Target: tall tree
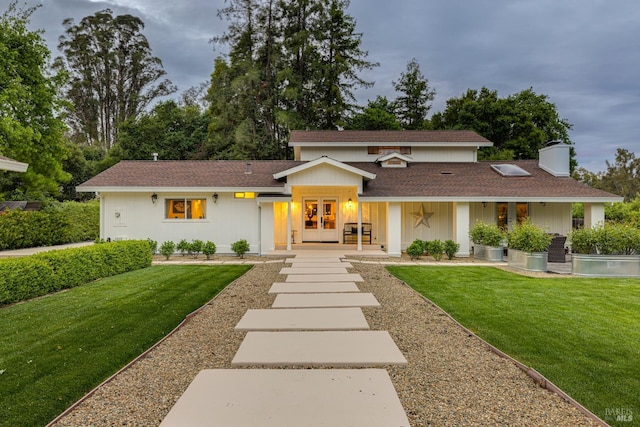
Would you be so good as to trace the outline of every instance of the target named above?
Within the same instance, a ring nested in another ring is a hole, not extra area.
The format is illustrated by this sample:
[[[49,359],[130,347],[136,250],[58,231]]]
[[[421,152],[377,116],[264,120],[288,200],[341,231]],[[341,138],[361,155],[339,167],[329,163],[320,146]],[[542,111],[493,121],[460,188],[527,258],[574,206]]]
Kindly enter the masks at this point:
[[[228,59],[217,59],[208,96],[211,107],[210,143],[208,149],[213,157],[234,158],[284,158],[290,155],[286,142],[289,129],[303,129],[310,128],[333,129],[344,124],[355,100],[352,90],[361,85],[371,85],[358,77],[358,71],[375,66],[365,59],[367,54],[360,49],[361,35],[355,32],[355,21],[345,12],[348,2],[341,0],[229,0],[226,7],[219,11],[219,16],[230,22],[227,32],[213,40],[230,45]]]
[[[347,128],[353,130],[402,130],[401,126],[395,114],[392,103],[385,97],[378,96],[374,101],[369,101],[367,106],[360,112],[353,114],[348,121]]]
[[[362,34],[355,32],[356,23],[354,19],[345,12],[349,5],[349,0],[328,0],[328,6],[324,11],[324,15],[320,21],[316,37],[319,44],[320,61],[312,68],[316,71],[314,76],[317,86],[317,102],[312,106],[320,111],[320,115],[318,123],[307,124],[322,129],[335,129],[344,124],[346,116],[355,108],[355,97],[352,90],[359,87],[371,87],[374,83],[365,81],[359,76],[358,72],[373,68],[379,64],[370,62],[365,59],[369,53],[360,49]]]
[[[460,97],[447,100],[445,111],[434,114],[431,119],[431,128],[436,129],[461,129],[474,130],[494,143],[494,147],[481,150],[479,158],[492,159],[497,158],[534,159],[538,157],[538,150],[544,147],[546,142],[559,140],[567,144],[572,144],[568,133],[572,126],[566,119],[560,118],[556,105],[550,102],[546,95],[538,95],[530,88],[504,98],[499,98],[497,92],[484,87],[479,91],[470,89]],[[572,146],[572,170],[576,166]]]
[[[595,187],[624,197],[625,203],[633,200],[640,196],[640,158],[636,158],[634,153],[626,149],[618,148],[616,154],[614,163],[606,161],[607,170],[603,173],[597,174],[597,180],[591,182],[590,184]]]
[[[60,37],[58,49],[65,55],[56,59],[56,67],[67,72],[70,78],[66,90],[66,95],[73,105],[69,115],[75,139],[89,145],[97,145],[106,151],[115,143],[120,123],[138,116],[154,99],[171,94],[176,90],[169,80],[158,81],[165,73],[160,59],[152,55],[150,45],[142,32],[144,25],[143,20],[131,15],[122,15],[114,17],[111,10],[105,9],[83,19],[76,25],[72,19],[64,19],[65,35]]]
[[[414,57],[407,65],[407,71],[402,73],[400,78],[397,82],[393,82],[394,89],[402,94],[394,100],[394,106],[396,114],[399,119],[403,129],[412,130],[423,129],[431,106],[430,102],[434,99],[436,92],[429,87],[428,80],[421,72],[417,61]]]
[[[11,198],[39,198],[49,195],[58,195],[60,183],[67,181],[70,177],[63,170],[61,164],[67,153],[63,137],[65,126],[58,114],[62,102],[57,97],[57,91],[62,82],[62,75],[48,75],[50,53],[39,31],[34,32],[27,29],[30,17],[37,8],[19,9],[15,0],[0,17],[0,154],[30,164],[26,173],[0,172],[0,197]]]
[[[143,114],[135,120],[125,122],[121,127],[118,139],[118,143],[123,159],[135,159],[150,160],[155,152],[163,160],[187,160],[196,158],[207,138],[207,125],[209,121],[208,113],[201,111],[197,105],[180,105],[172,99],[157,104],[152,111]]]

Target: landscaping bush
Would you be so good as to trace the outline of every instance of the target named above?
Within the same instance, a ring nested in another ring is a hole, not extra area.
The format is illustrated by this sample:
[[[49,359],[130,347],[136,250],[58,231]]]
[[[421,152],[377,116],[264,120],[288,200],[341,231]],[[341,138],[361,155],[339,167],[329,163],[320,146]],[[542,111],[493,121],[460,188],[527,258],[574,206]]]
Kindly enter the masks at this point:
[[[13,210],[5,211],[0,217],[0,250],[16,249],[32,247],[46,246],[94,240],[99,236],[99,202],[84,203],[72,202],[48,202],[41,211],[31,211]]]
[[[548,250],[552,240],[552,236],[538,226],[534,224],[527,219],[521,223],[514,226],[512,230],[508,235],[508,247],[514,249],[526,252],[544,252]]]
[[[204,245],[203,241],[195,239],[190,244],[189,242],[188,250],[189,254],[195,258],[198,258],[199,255],[202,251]]]
[[[425,252],[425,242],[419,239],[415,239],[406,249],[407,256],[408,254],[412,260],[417,259]]]
[[[187,252],[188,254],[190,244],[189,243],[186,239],[181,239],[176,246],[176,248],[180,253],[184,257]]]
[[[627,224],[613,223],[606,223],[594,228],[581,229],[573,231],[570,236],[572,252],[576,253],[585,254],[620,255],[627,255],[640,254],[640,229]]]
[[[211,242],[212,241],[207,241],[204,245],[202,250],[203,254],[205,254],[207,260],[208,260],[215,254],[217,249],[215,243]]]
[[[160,247],[160,253],[168,260],[172,254],[174,254],[176,247],[175,243],[172,241],[165,241]]]
[[[460,245],[454,241],[449,239],[444,242],[444,252],[447,256],[449,260],[452,260],[457,252],[459,251]]]
[[[442,241],[436,239],[436,240],[429,241],[427,244],[427,251],[436,261],[440,261],[442,258],[444,251],[444,245]]]
[[[475,224],[469,231],[469,236],[474,243],[482,245],[495,247],[500,246],[502,241],[504,240],[506,236],[504,231],[494,224],[490,224],[480,221]]]
[[[149,245],[150,249],[152,255],[155,255],[157,253],[158,249],[158,242],[149,238],[148,237],[147,241]]]
[[[250,246],[248,242],[243,239],[232,243],[231,248],[236,254],[242,258],[244,257],[244,254],[250,250]]]
[[[45,252],[27,257],[0,259],[0,306],[17,302],[63,289],[81,285],[103,277],[107,277],[150,266],[152,258],[147,241],[121,241],[76,248]]]

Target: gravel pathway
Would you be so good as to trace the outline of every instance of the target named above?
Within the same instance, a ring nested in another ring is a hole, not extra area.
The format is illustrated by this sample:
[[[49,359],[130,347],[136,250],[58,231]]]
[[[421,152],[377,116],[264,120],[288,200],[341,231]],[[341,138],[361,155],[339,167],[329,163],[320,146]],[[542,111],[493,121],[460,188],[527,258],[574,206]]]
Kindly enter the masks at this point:
[[[391,366],[387,368],[412,426],[588,426],[597,424],[558,396],[542,388],[511,362],[491,352],[483,342],[460,327],[445,314],[388,273],[382,265],[354,262],[352,272],[361,274],[365,282],[358,285],[361,291],[374,293],[382,308],[367,308],[363,310],[372,330],[387,330],[409,362],[407,366]],[[233,330],[248,308],[269,308],[275,297],[267,293],[272,283],[285,280],[279,273],[284,264],[277,262],[258,264],[229,286],[174,333],[129,367],[116,375],[52,425],[59,426],[157,426],[201,369],[231,368],[231,361],[246,333]]]

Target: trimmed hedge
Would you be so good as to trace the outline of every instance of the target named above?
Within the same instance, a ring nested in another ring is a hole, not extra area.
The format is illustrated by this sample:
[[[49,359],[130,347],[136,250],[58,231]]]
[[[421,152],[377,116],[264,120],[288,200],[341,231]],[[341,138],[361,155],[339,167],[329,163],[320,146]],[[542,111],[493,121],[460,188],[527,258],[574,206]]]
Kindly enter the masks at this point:
[[[5,250],[54,245],[95,240],[99,234],[99,202],[94,201],[89,203],[67,202],[62,203],[50,202],[40,211],[33,211],[11,210],[4,212],[0,216],[0,250]]]
[[[152,256],[147,241],[135,241],[131,240],[99,244],[90,246],[45,252],[27,257],[0,259],[0,306],[14,303],[64,289],[74,287],[85,284],[100,278],[107,277],[151,266]]]

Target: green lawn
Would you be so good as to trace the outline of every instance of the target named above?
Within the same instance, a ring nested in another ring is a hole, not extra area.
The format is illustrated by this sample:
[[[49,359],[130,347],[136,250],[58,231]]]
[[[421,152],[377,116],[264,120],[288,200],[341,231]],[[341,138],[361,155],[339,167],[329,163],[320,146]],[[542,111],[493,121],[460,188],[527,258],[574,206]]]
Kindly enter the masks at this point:
[[[621,426],[640,425],[640,340],[640,279],[552,278],[532,278],[489,267],[394,267],[388,270],[446,311],[479,336],[511,356],[538,371],[607,422],[617,425],[610,412],[617,409],[630,410],[634,418],[633,422],[620,422]]]
[[[0,420],[2,426],[44,425],[101,382],[162,338],[183,320],[187,314],[202,306],[232,281],[246,272],[250,266],[156,266],[97,281],[90,284],[17,305],[0,308]]]

